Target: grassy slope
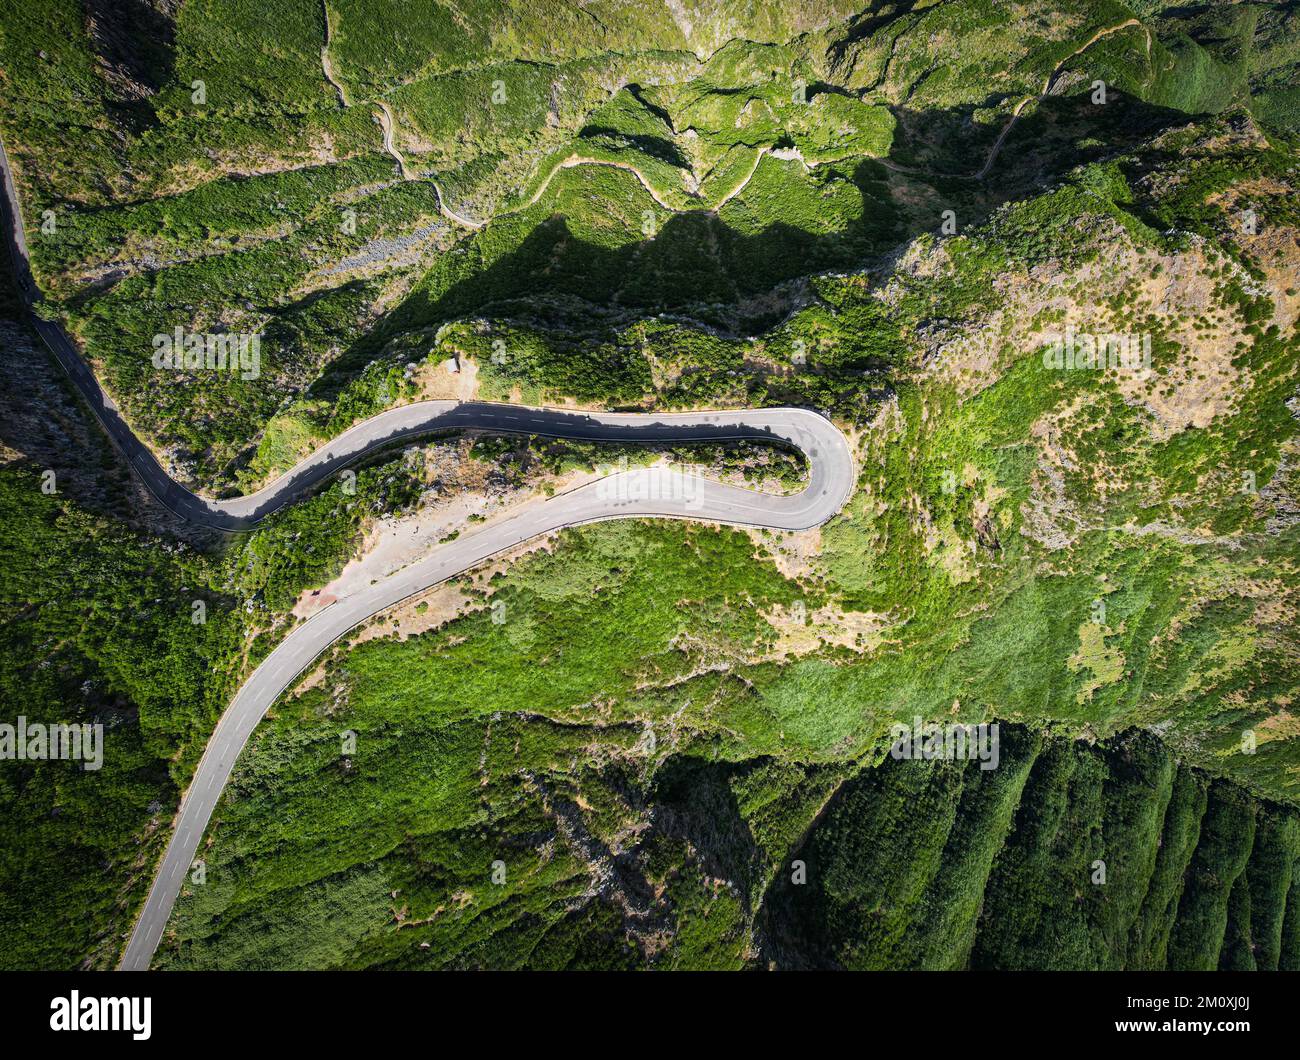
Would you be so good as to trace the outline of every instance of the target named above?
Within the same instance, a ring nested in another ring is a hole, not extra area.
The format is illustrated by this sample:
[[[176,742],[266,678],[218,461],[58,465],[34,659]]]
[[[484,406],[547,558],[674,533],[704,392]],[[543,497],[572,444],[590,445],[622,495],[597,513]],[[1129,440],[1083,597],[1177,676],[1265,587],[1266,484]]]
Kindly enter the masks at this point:
[[[715,202],[766,146],[798,146],[816,169],[769,157],[718,217],[668,215],[629,173],[607,168],[561,171],[536,206],[494,223],[441,258],[375,334],[341,351],[368,324],[381,284],[319,281],[312,268],[433,220],[438,205],[428,184],[398,186],[367,107],[339,108],[319,68],[324,16],[311,4],[291,6],[271,43],[245,54],[257,11],[245,4],[186,4],[166,81],[142,102],[105,87],[72,4],[30,5],[0,39],[5,138],[21,168],[31,229],[46,206],[57,210],[59,240],[35,243],[37,268],[56,299],[75,293],[83,265],[126,266],[127,280],[63,304],[144,428],[201,456],[199,470],[229,483],[267,422],[258,468],[282,466],[282,422],[306,437],[324,437],[402,394],[394,361],[365,362],[458,317],[441,341],[477,354],[488,336],[505,335],[510,358],[483,373],[494,391],[666,404],[792,401],[826,406],[848,422],[875,413],[878,387],[894,384],[902,426],[867,443],[860,502],[824,534],[825,553],[800,586],[780,578],[735,536],[600,528],[563,546],[564,563],[520,573],[522,623],[486,630],[521,661],[493,676],[471,648],[369,645],[339,664],[371,675],[352,708],[378,727],[396,696],[422,730],[411,752],[399,741],[367,781],[406,803],[372,846],[339,844],[329,863],[310,862],[291,839],[278,862],[258,846],[269,794],[251,781],[212,887],[181,920],[186,941],[170,961],[283,961],[283,943],[234,927],[204,948],[208,916],[231,903],[270,924],[307,899],[320,914],[350,908],[349,929],[318,941],[303,963],[627,961],[626,920],[648,939],[657,924],[637,895],[666,886],[683,914],[667,963],[734,964],[744,958],[757,885],[793,845],[841,772],[867,756],[889,717],[960,709],[1107,733],[1160,720],[1180,753],[1276,795],[1294,785],[1295,740],[1265,739],[1257,756],[1233,755],[1242,727],[1280,721],[1274,705],[1293,693],[1295,644],[1261,596],[1241,592],[1263,570],[1283,607],[1294,607],[1294,531],[1262,531],[1289,494],[1257,508],[1214,471],[1248,465],[1270,483],[1289,437],[1294,335],[1269,333],[1256,300],[1226,278],[1216,300],[1252,328],[1237,359],[1252,381],[1231,415],[1153,445],[1138,414],[1102,385],[1045,376],[1025,349],[999,352],[999,382],[971,398],[910,378],[934,320],[977,322],[999,306],[992,280],[1027,268],[1082,263],[1114,245],[1112,224],[1154,253],[1174,249],[1154,234],[1171,226],[1202,233],[1247,264],[1214,197],[1245,181],[1276,178],[1293,157],[1200,159],[1174,194],[1147,194],[1143,160],[1098,168],[945,248],[939,283],[898,274],[901,299],[884,308],[882,276],[817,279],[806,309],[764,317],[757,345],[651,317],[592,325],[608,307],[689,308],[700,316],[813,269],[846,269],[898,240],[908,213],[874,156],[969,165],[934,153],[916,112],[961,119],[994,88],[1011,100],[1038,90],[1046,73],[1094,30],[1128,16],[1114,3],[1008,26],[989,3],[938,4],[857,38],[835,11],[758,8],[737,32],[773,46],[687,40],[664,18],[599,41],[528,20],[503,26],[486,9],[453,27],[437,4],[398,41],[367,38],[356,5],[335,4],[338,68],[356,96],[411,100],[398,139],[437,168],[440,151],[466,167],[452,198],[491,205],[524,201],[548,161],[577,150],[639,165],[658,194],[679,196],[689,167]],[[1197,26],[1165,26],[1147,77],[1142,32],[1115,34],[1095,54],[1119,86],[1162,106],[1213,110],[1263,85],[1264,114],[1285,116],[1285,33],[1255,27],[1213,41]],[[643,723],[680,715],[692,753],[711,765],[660,777],[620,742],[559,791],[489,775],[488,808],[472,797],[489,722],[444,699],[432,720],[411,706],[450,674],[463,702],[526,708],[544,721],[505,715],[513,772],[591,756],[612,717],[634,748]],[[357,524],[333,525],[340,499],[327,494],[279,518],[212,578],[221,590],[275,611],[334,569]],[[1072,540],[1067,564],[1024,541],[1020,511],[1036,490],[1031,425],[1081,396],[1106,413],[1073,421],[1081,463],[1129,479],[1116,491],[1074,475],[1068,497],[1096,524]],[[216,322],[267,330],[270,371],[257,385],[164,386],[139,371],[153,330]],[[884,649],[862,658],[833,648],[787,664],[753,661],[772,635],[745,593],[764,607],[798,597],[903,620]],[[1273,936],[1284,965],[1295,918],[1278,914],[1273,874],[1257,868],[1256,880],[1188,910],[1234,939]],[[1125,891],[1123,913],[1143,924],[1141,959],[1191,954],[1215,932],[1169,938],[1185,870],[1156,856],[1147,892]],[[969,937],[972,884],[995,851],[947,838],[944,872],[905,882],[910,899],[943,908]],[[665,809],[641,865],[580,915],[562,911],[604,849],[616,868],[640,799]],[[304,790],[326,790],[337,732],[288,726],[270,765],[254,753],[247,769],[300,774]],[[420,914],[476,896],[425,952],[380,932],[396,887]],[[485,72],[504,71],[511,107],[478,113],[475,143],[455,143],[464,119],[437,102]],[[995,835],[1012,811],[1012,786],[947,793],[948,811],[985,815]],[[640,49],[639,71],[665,79],[640,95],[593,90],[616,52]],[[480,919],[483,862],[505,842],[514,890]],[[513,77],[541,40],[579,43],[520,97]],[[798,79],[845,133],[825,143],[789,94]],[[1167,520],[1236,544],[1130,536],[1122,525]],[[1193,804],[1175,776],[1163,827],[1190,845]],[[499,157],[546,134],[532,161],[503,187],[490,178]],[[688,811],[697,798],[738,814],[735,834],[719,837]],[[554,328],[529,309],[567,295],[594,303]],[[180,694],[167,704],[169,741],[204,728]],[[613,583],[629,593],[626,605],[591,614],[577,600]],[[343,367],[329,389],[272,418],[329,363]],[[706,608],[722,569],[745,617]],[[1265,228],[1295,223],[1284,196],[1264,195]],[[528,844],[545,828],[566,834],[553,863]],[[973,144],[988,144],[1001,122],[977,109]],[[1125,828],[1147,838],[1157,811],[1145,803]],[[580,587],[559,620],[538,599]],[[446,786],[426,794],[422,769],[445,761]],[[339,208],[360,201],[357,234],[339,230]],[[961,38],[968,67],[933,67]],[[1107,600],[1105,628],[1084,629],[1096,598]],[[1100,943],[1081,926],[1078,959],[1093,959]],[[203,75],[210,102],[197,112],[188,85]],[[550,84],[561,85],[559,125],[548,125]],[[397,667],[410,671],[410,688],[378,688]],[[159,661],[141,651],[118,681]],[[305,710],[329,714],[324,693],[304,697]],[[316,826],[333,838],[353,809]],[[1094,784],[1084,809],[1108,819]],[[44,556],[73,547],[67,536],[50,538]],[[815,369],[786,375],[801,349]],[[976,512],[990,505],[994,549]],[[866,92],[858,106],[825,85]],[[55,964],[85,950],[63,941]],[[269,157],[276,172],[241,179]]]
[[[926,152],[926,121],[965,161],[991,139],[1012,101],[1039,88],[1048,70],[1097,31],[1132,16],[1110,0],[1019,13],[1010,24],[988,0],[958,0],[875,21],[852,19],[850,4],[748,5],[743,19],[687,4],[680,19],[619,2],[602,13],[559,7],[503,13],[497,5],[428,6],[419,17],[391,16],[374,1],[321,6],[299,0],[280,11],[269,34],[257,6],[232,0],[187,4],[176,23],[135,29],[151,48],[128,59],[86,37],[76,4],[46,0],[23,8],[0,41],[5,137],[20,169],[32,233],[46,208],[54,210],[57,232],[32,239],[37,270],[141,430],[167,449],[179,468],[219,487],[236,482],[260,435],[285,429],[276,415],[337,358],[345,378],[377,353],[391,328],[351,353],[348,334],[366,330],[386,284],[333,279],[316,268],[356,254],[378,239],[421,233],[427,251],[454,238],[450,225],[429,237],[437,200],[427,184],[395,193],[370,102],[387,96],[398,109],[398,140],[415,168],[443,172],[443,187],[470,215],[487,216],[527,200],[561,159],[575,155],[637,166],[660,197],[691,214],[719,202],[754,166],[759,148],[797,148],[817,169],[763,158],[751,191],[729,203],[718,223],[675,224],[626,170],[583,182],[555,180],[536,208],[505,223],[501,242],[468,251],[470,269],[484,270],[557,211],[570,219],[563,234],[616,251],[604,261],[575,243],[569,289],[590,298],[595,276],[630,272],[617,295],[645,307],[734,300],[811,270],[846,267],[897,239],[899,203],[868,163],[885,152],[914,160]],[[1196,112],[1250,97],[1250,77],[1285,69],[1285,26],[1262,14],[1217,35],[1198,24],[1152,21],[1161,39],[1150,62],[1142,28],[1107,36],[1071,65],[1130,72],[1115,83],[1151,104]],[[266,369],[257,382],[214,376],[160,380],[146,370],[151,337],[177,326],[264,332]],[[342,108],[320,65],[328,15],[334,69],[353,105]],[[529,274],[523,257],[500,263],[501,280]],[[340,212],[349,205],[358,213],[356,232],[341,231]],[[413,282],[409,263],[385,278],[400,288]],[[1205,88],[1175,96],[1162,85],[1194,82]],[[436,272],[413,301],[438,298]],[[456,306],[434,303],[433,325],[445,322]],[[96,287],[107,269],[123,270],[129,279]],[[505,88],[505,103],[489,102],[496,80]],[[195,80],[204,81],[206,101],[191,100]],[[542,41],[551,64],[535,62]],[[643,254],[646,224],[656,237]],[[1006,102],[989,108],[990,88]],[[48,41],[41,26],[62,28]]]
[[[1240,605],[1240,580],[1265,563],[1283,595],[1293,592],[1294,529],[1266,530],[1274,513],[1205,471],[1234,462],[1240,445],[1269,481],[1296,429],[1292,416],[1271,414],[1294,384],[1293,339],[1280,340],[1227,283],[1223,313],[1243,329],[1253,383],[1223,420],[1172,445],[1155,439],[1097,375],[1052,376],[1036,353],[1006,345],[992,384],[969,396],[934,381],[899,388],[897,418],[868,435],[860,500],[826,530],[815,579],[752,598],[761,612],[790,593],[898,618],[893,643],[860,657],[833,648],[778,666],[746,641],[705,626],[726,616],[675,585],[689,565],[679,550],[700,532],[666,527],[653,532],[670,547],[628,544],[631,527],[596,527],[562,541],[558,561],[526,566],[505,580],[506,624],[494,628],[484,612],[405,644],[373,642],[338,656],[325,689],[309,692],[245,765],[246,777],[214,833],[224,883],[195,893],[179,913],[170,964],[240,963],[245,931],[265,940],[266,907],[360,867],[407,885],[385,914],[421,924],[397,933],[372,916],[340,963],[531,963],[534,959],[478,937],[470,950],[444,935],[491,906],[490,939],[504,926],[485,867],[513,842],[497,827],[502,771],[540,793],[532,824],[596,873],[592,832],[630,894],[660,882],[654,871],[674,835],[643,840],[632,820],[674,815],[652,800],[656,771],[684,769],[661,743],[653,753],[637,741],[672,717],[673,750],[713,777],[773,762],[796,772],[869,759],[888,717],[1015,717],[1105,734],[1159,718],[1164,735],[1196,762],[1290,797],[1296,752],[1290,740],[1267,740],[1256,755],[1235,754],[1241,727],[1275,716],[1270,697],[1290,689],[1294,645],[1272,619],[1268,597]],[[1100,757],[1059,740],[1036,759],[1031,743],[989,782],[971,788],[918,772],[886,834],[823,841],[860,875],[852,850],[914,850],[883,865],[872,891],[900,920],[868,918],[858,899],[824,934],[856,949],[833,959],[867,964],[1112,966],[1216,963],[1229,933],[1286,936],[1277,911],[1286,873],[1265,873],[1250,908],[1231,888],[1252,850],[1248,836],[1230,851],[1215,843],[1223,803],[1252,806],[1239,790],[1218,786],[1207,811],[1204,782],[1150,742],[1131,738]],[[1272,162],[1245,148],[1239,157],[1182,165],[1188,179],[1156,202],[1135,203],[1122,165],[1088,170],[1058,192],[1002,214],[991,228],[944,245],[946,285],[908,280],[889,327],[942,315],[979,317],[998,303],[987,276],[1045,263],[1084,269],[1109,243],[1080,239],[1081,193],[1106,240],[1170,250],[1137,216],[1155,210],[1222,241],[1231,260],[1252,260],[1204,206],[1209,195]],[[715,825],[707,834],[729,871],[671,871],[681,911],[666,964],[697,965],[751,953],[746,924],[758,904],[755,881],[767,880],[793,846],[746,839]],[[1065,488],[1086,528],[1055,556],[1020,529],[1038,485],[1033,423],[1078,403],[1084,394],[1114,419],[1079,423],[1069,435],[1077,467],[1140,467],[1138,492],[1118,480],[1103,494],[1085,474],[1066,475]],[[368,791],[408,790],[358,827],[352,797],[302,831],[268,840],[264,828],[335,800],[338,732],[375,713],[387,750],[367,762]],[[580,752],[518,752],[477,775],[490,789],[479,804],[449,805],[424,790],[420,762],[441,770],[459,755],[470,787],[479,753],[497,748],[493,725],[548,733],[578,725]],[[863,342],[862,317],[885,284],[846,280],[820,286],[834,313],[809,316]],[[429,831],[474,829],[477,858],[454,873],[411,859]],[[1213,526],[1229,543],[1168,535],[1128,539],[1130,522]],[[1068,917],[1055,904],[1087,879],[1097,858],[1107,861],[1108,885]],[[732,547],[711,567],[732,588],[768,569]],[[1036,792],[1025,804],[1057,811],[1003,847],[1024,782]],[[780,835],[796,839],[820,802],[814,796],[781,815]],[[636,907],[622,919],[632,939],[648,935],[655,922]],[[336,860],[294,855],[299,843],[345,847]],[[515,907],[517,915],[558,900],[549,883]],[[714,876],[731,882],[706,899],[708,931],[693,918]],[[577,789],[565,815],[548,795],[559,782]],[[916,917],[949,925],[933,938],[908,929]],[[917,797],[936,802],[919,832],[910,811]],[[1286,202],[1269,200],[1269,224],[1291,224]],[[978,935],[974,912],[980,903],[1001,926]],[[1088,628],[1097,598],[1107,605],[1099,638]],[[1220,861],[1235,869],[1223,888],[1208,887]],[[953,562],[970,537],[980,542],[968,566]],[[1258,848],[1257,861],[1282,866],[1276,845]],[[461,752],[431,739],[452,727]],[[983,824],[966,832],[952,824],[960,813]],[[887,769],[862,784],[901,784]],[[1125,681],[1105,661],[1120,656]]]

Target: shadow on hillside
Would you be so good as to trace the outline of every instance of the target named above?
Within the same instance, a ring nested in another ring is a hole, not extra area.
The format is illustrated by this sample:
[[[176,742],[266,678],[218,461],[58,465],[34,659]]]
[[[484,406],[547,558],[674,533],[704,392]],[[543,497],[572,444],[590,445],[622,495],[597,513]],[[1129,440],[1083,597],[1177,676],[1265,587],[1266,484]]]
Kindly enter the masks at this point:
[[[602,246],[579,237],[565,216],[555,212],[485,266],[460,277],[448,276],[456,261],[475,256],[484,243],[481,235],[468,236],[418,287],[339,357],[313,388],[313,396],[330,397],[398,335],[474,315],[513,317],[553,329],[609,336],[615,327],[648,314],[680,314],[729,334],[754,335],[769,331],[809,296],[806,278],[819,273],[856,270],[875,262],[921,232],[938,230],[943,210],[953,209],[962,228],[982,223],[998,205],[1040,192],[1076,165],[1128,151],[1158,130],[1190,120],[1188,116],[1112,92],[1105,106],[1091,104],[1089,94],[1045,99],[1013,126],[985,180],[973,180],[1006,122],[977,123],[972,105],[923,114],[897,107],[898,133],[887,159],[859,161],[851,171],[814,170],[823,187],[850,185],[861,198],[861,216],[841,231],[815,232],[783,219],[751,232],[727,222],[749,220],[743,198],[722,217],[709,211],[675,214],[651,237],[618,246]]]
[[[760,855],[752,833],[741,811],[733,783],[762,768],[759,762],[741,764],[703,761],[682,755],[672,755],[656,773],[649,801],[654,807],[652,836],[663,836],[679,842],[694,855],[701,871],[711,878],[729,880],[737,889],[741,902],[748,908],[754,883],[761,877]]]
[[[835,62],[842,61],[853,45],[872,36],[898,19],[910,14],[917,4],[918,0],[872,0],[865,10],[858,14],[850,21],[848,31],[843,38],[833,44],[830,53]]]
[[[87,30],[91,46],[99,62],[101,74],[112,90],[107,108],[134,134],[157,124],[157,118],[147,101],[172,78],[175,62],[175,23],[165,6],[142,0],[84,0]]]
[[[772,294],[781,284],[813,273],[848,269],[885,251],[912,233],[890,195],[885,168],[875,161],[861,161],[849,177],[829,178],[852,188],[862,201],[862,217],[843,231],[820,234],[780,220],[753,233],[736,229],[711,211],[673,214],[653,236],[612,247],[593,243],[575,233],[567,217],[553,213],[487,265],[462,276],[448,278],[441,290],[432,290],[438,281],[423,283],[341,356],[315,390],[327,396],[372,359],[394,335],[485,312],[489,308],[549,326],[608,326],[651,313],[686,311],[705,324],[733,333],[769,329],[785,315],[787,298]],[[455,251],[434,268],[446,271],[461,255]]]
[[[1022,198],[1053,182],[1074,166],[1131,150],[1160,130],[1192,120],[1189,114],[1149,104],[1111,88],[1105,104],[1092,104],[1090,92],[1041,99],[1017,120],[1001,146],[991,168],[982,180],[974,179],[1009,120],[1002,112],[992,120],[977,120],[977,116],[988,111],[1002,97],[991,97],[980,105],[971,104],[943,110],[917,111],[902,107],[891,108],[898,124],[889,161],[918,171],[915,178],[956,194],[980,192],[992,207],[1009,200]]]

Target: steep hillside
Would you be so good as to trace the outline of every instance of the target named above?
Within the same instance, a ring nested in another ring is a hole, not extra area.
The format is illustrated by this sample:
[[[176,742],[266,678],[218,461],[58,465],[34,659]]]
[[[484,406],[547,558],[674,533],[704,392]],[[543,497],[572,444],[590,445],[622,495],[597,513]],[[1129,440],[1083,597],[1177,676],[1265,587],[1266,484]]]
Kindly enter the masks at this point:
[[[420,398],[484,399],[646,412],[793,405],[820,410],[850,437],[858,481],[843,511],[816,531],[782,533],[673,522],[607,521],[548,535],[377,616],[329,649],[252,737],[201,847],[206,882],[186,887],[157,955],[162,967],[864,967],[1293,968],[1300,964],[1300,707],[1300,44],[1296,3],[845,1],[486,3],[34,0],[7,8],[0,38],[0,133],[17,185],[42,316],[64,325],[134,429],[177,480],[215,496],[252,491],[366,417]],[[628,463],[691,462],[728,481],[782,492],[803,483],[802,458],[770,445],[622,448],[535,438],[442,437],[379,453],[240,536],[201,535],[164,511],[102,440],[7,289],[0,314],[5,386],[0,394],[0,688],[28,717],[104,720],[125,750],[99,773],[3,762],[5,965],[110,967],[145,894],[180,797],[221,709],[262,659],[308,616],[502,513],[525,508]],[[915,720],[1002,724],[999,769],[891,759],[891,727]],[[161,370],[152,355],[177,332],[259,337],[256,371]],[[41,938],[21,928],[53,894],[70,915]]]

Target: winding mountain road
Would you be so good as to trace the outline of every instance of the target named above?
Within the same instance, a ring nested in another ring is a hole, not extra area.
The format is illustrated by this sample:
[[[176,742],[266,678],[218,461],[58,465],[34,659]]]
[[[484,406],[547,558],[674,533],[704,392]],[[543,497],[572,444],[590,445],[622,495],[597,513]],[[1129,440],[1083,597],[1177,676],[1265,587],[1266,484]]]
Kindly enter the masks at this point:
[[[407,439],[442,431],[476,430],[607,442],[706,443],[727,440],[766,440],[800,448],[809,462],[808,486],[796,495],[771,495],[660,467],[627,470],[572,489],[443,544],[429,556],[318,611],[294,629],[250,675],[216,725],[176,816],[173,834],[119,967],[128,970],[147,970],[180,889],[238,755],[271,705],[329,646],[369,617],[527,540],[562,528],[612,518],[669,517],[788,530],[808,529],[824,523],[844,506],[857,478],[849,443],[837,427],[816,412],[792,408],[664,414],[594,413],[478,402],[429,401],[393,408],[353,426],[255,494],[223,500],[203,498],[173,480],[133,432],[63,329],[31,312],[31,322],[134,471],[167,508],[188,521],[225,531],[243,530],[364,455]],[[41,296],[31,274],[20,207],[8,159],[0,142],[5,230],[20,291],[29,309]]]

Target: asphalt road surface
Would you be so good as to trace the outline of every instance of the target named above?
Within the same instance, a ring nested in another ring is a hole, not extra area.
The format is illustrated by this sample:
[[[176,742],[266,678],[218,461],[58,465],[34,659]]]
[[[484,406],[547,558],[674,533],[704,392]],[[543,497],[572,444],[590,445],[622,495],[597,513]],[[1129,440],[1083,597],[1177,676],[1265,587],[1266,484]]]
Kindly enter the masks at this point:
[[[793,408],[664,414],[591,413],[480,402],[430,401],[394,408],[353,426],[263,489],[244,497],[210,501],[174,482],[131,430],[63,330],[33,313],[31,321],[136,474],[169,509],[190,521],[225,531],[244,531],[278,508],[374,450],[441,431],[478,430],[606,442],[699,443],[751,439],[798,447],[808,459],[808,485],[796,495],[773,495],[724,484],[663,466],[623,471],[538,502],[439,546],[433,554],[313,614],[285,637],[241,687],[216,726],[179,808],[171,839],[119,967],[128,970],[147,970],[203,835],[240,752],[276,698],[336,640],[373,615],[525,541],[562,528],[611,518],[671,517],[786,530],[808,529],[822,524],[842,508],[857,477],[849,445],[840,430],[817,412]],[[0,144],[4,173],[5,228],[21,292],[30,306],[40,299],[30,272],[23,229],[8,161]]]

